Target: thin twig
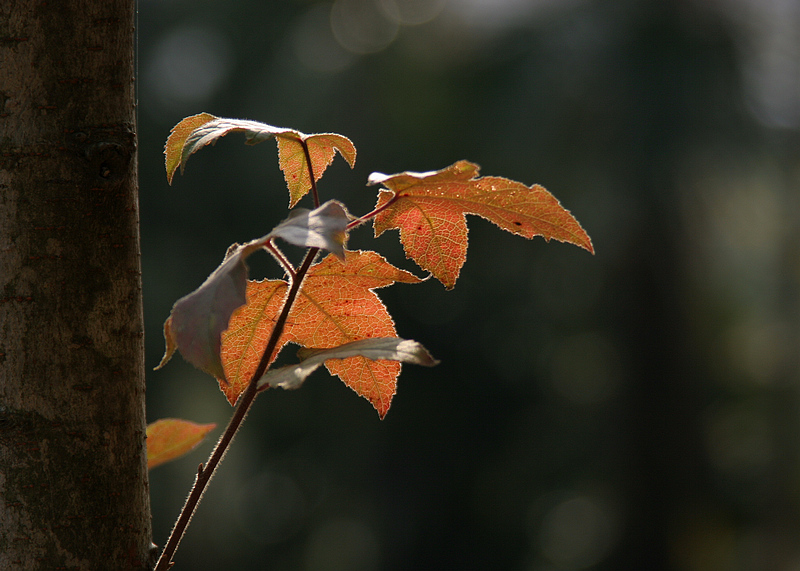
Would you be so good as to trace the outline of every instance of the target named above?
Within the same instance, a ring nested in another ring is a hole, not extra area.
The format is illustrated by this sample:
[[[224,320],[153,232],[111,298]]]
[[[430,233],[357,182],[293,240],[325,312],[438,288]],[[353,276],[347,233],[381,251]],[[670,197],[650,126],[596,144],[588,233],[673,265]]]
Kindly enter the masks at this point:
[[[307,252],[302,264],[296,272],[290,272],[291,284],[280,313],[271,332],[268,342],[257,367],[244,391],[238,399],[234,413],[232,417],[205,465],[200,464],[194,484],[153,571],[166,571],[173,566],[172,559],[207,486],[258,394],[257,385],[259,379],[263,376],[272,360],[272,356],[283,333],[288,316],[299,292],[304,279],[320,248],[310,248]],[[308,149],[304,140],[303,145],[308,163],[308,169],[311,179],[315,205],[319,206],[318,196]]]
[[[265,247],[268,251],[278,262],[290,278],[294,280],[296,273],[295,269],[279,248],[275,244],[273,239],[266,242]]]
[[[346,226],[346,230],[350,230],[362,224],[375,217],[375,216],[395,203],[402,195],[396,194],[385,203],[385,204],[362,216],[352,221]]]
[[[257,382],[264,375],[271,360],[272,355],[282,334],[291,309],[299,292],[302,281],[318,252],[318,248],[310,248],[291,285],[280,314],[271,333],[268,343],[261,357],[260,361],[245,390],[239,398],[233,416],[205,465],[200,467],[193,486],[155,568],[155,571],[167,571],[172,565],[172,559],[207,485],[211,479],[215,470],[222,459],[257,395]]]

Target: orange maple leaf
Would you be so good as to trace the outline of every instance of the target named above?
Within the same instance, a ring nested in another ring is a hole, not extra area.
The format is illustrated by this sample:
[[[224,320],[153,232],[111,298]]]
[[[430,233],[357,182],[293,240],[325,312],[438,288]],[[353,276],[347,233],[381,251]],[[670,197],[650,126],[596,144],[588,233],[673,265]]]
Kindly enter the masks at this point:
[[[276,348],[275,355],[288,342],[311,348],[331,348],[353,341],[376,337],[397,337],[394,324],[387,310],[373,290],[396,282],[417,283],[421,280],[412,274],[391,265],[379,254],[369,251],[348,251],[344,263],[331,254],[310,268],[290,313],[282,336]],[[281,308],[289,285],[282,279],[248,283],[247,304],[232,315],[229,328],[222,336],[222,361],[229,384],[220,381],[220,387],[232,404],[246,387],[256,368]],[[356,392],[370,401],[382,418],[388,410],[396,388],[396,381],[400,371],[400,363],[395,361],[373,361],[360,356],[328,361],[325,366]]]
[[[375,173],[370,177],[370,184],[383,184],[388,190],[380,190],[376,209],[384,207],[374,218],[374,229],[376,237],[389,229],[399,229],[406,255],[432,274],[450,290],[454,285],[466,258],[467,246],[466,214],[479,215],[505,230],[529,238],[539,235],[547,240],[553,239],[574,244],[594,252],[590,238],[572,215],[562,207],[555,197],[539,185],[529,187],[521,183],[498,177],[477,177],[480,167],[467,161],[460,161],[442,170],[425,173],[403,173],[389,176]]]

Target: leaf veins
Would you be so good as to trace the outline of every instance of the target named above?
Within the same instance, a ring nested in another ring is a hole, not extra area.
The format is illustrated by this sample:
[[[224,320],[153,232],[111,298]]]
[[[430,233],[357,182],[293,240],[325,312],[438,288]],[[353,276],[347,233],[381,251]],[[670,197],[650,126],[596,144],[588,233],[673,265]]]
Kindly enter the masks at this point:
[[[379,212],[374,218],[374,229],[376,237],[389,229],[399,229],[406,256],[431,273],[449,289],[454,286],[466,258],[467,246],[466,214],[478,215],[492,222],[506,231],[529,238],[539,235],[548,240],[553,239],[574,244],[594,253],[591,240],[575,218],[563,208],[555,197],[539,185],[529,187],[521,183],[498,177],[478,177],[479,167],[467,161],[460,161],[442,170],[424,173],[407,172],[394,175],[372,174],[369,180],[369,184],[382,184],[385,188],[380,191],[376,208]]]
[[[291,342],[303,347],[330,348],[354,341],[376,337],[397,337],[394,324],[387,310],[373,290],[396,282],[415,283],[422,281],[414,275],[393,266],[377,253],[369,251],[348,251],[344,263],[331,254],[310,268],[275,351],[276,355],[286,343]],[[231,319],[229,328],[222,338],[222,361],[229,384],[219,383],[230,403],[234,402],[246,387],[265,348],[289,285],[281,279],[248,283],[246,305],[235,312]],[[348,386],[371,402],[382,418],[387,412],[396,388],[396,381],[400,371],[400,363],[395,361],[374,361],[358,356],[325,362],[331,374],[338,375]]]

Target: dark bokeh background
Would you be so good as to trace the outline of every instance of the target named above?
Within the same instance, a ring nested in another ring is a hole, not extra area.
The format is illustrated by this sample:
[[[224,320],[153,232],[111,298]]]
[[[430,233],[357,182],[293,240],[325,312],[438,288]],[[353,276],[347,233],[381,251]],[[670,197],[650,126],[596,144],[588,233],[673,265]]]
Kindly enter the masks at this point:
[[[177,569],[352,571],[393,570],[795,570],[800,568],[800,413],[798,342],[800,335],[800,3],[788,0],[389,0],[285,1],[139,0],[139,110],[142,231],[148,362],[155,366],[163,350],[161,326],[175,300],[197,287],[219,263],[228,245],[263,235],[285,216],[287,197],[272,142],[247,148],[235,134],[192,157],[186,172],[167,187],[161,151],[170,128],[182,118],[202,111],[313,132],[337,132],[352,138],[359,152],[353,172],[339,158],[322,180],[322,198],[338,197],[359,215],[373,207],[376,189],[364,187],[368,173],[435,170],[463,158],[479,163],[483,173],[546,186],[578,218],[594,240],[597,256],[561,243],[519,239],[472,216],[468,259],[455,290],[447,292],[436,282],[381,290],[401,335],[422,341],[443,364],[434,369],[404,368],[389,416],[381,422],[368,403],[321,370],[300,391],[266,393],[258,402],[216,476],[177,555]],[[231,411],[213,380],[176,359],[166,369],[149,373],[148,418],[179,417],[224,426]],[[162,546],[210,442],[194,453],[151,473],[155,539]],[[353,233],[350,247],[377,248],[394,263],[419,273],[389,234],[373,242],[369,227]],[[278,267],[266,259],[250,265],[255,277],[279,277]]]

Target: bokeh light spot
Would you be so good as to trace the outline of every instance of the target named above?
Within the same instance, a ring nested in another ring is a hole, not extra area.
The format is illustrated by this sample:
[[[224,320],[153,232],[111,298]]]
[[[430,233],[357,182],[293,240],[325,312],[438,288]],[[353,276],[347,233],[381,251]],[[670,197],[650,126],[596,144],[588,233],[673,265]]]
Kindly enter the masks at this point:
[[[291,34],[291,43],[294,54],[303,66],[315,72],[330,73],[335,73],[345,70],[354,60],[354,56],[343,48],[333,35],[330,19],[331,5],[321,4],[312,8],[300,17]]]
[[[386,16],[375,0],[337,0],[331,8],[330,19],[333,34],[340,45],[349,51],[358,54],[376,53],[388,47],[396,37],[400,25]]]
[[[372,571],[378,569],[379,551],[378,542],[371,528],[358,520],[346,518],[330,520],[313,531],[307,546],[305,568],[309,571]]]
[[[390,18],[402,25],[419,25],[430,21],[440,14],[447,3],[447,0],[380,0],[380,6]]]
[[[154,52],[143,73],[144,88],[165,106],[198,105],[212,97],[229,76],[232,60],[231,50],[228,41],[223,34],[216,29],[192,26],[182,26],[167,32],[154,48]]]
[[[542,553],[549,561],[561,569],[585,569],[602,561],[609,553],[615,542],[616,528],[612,515],[597,498],[586,495],[574,495],[557,504],[542,518],[539,540]]]

